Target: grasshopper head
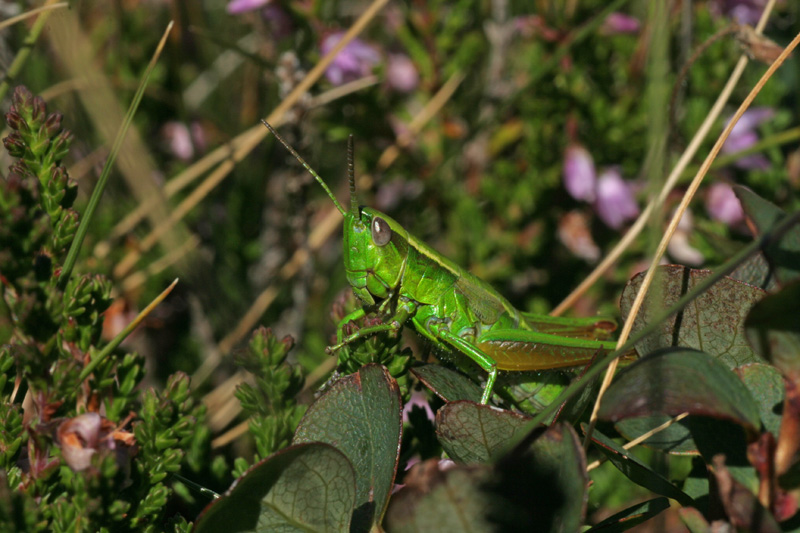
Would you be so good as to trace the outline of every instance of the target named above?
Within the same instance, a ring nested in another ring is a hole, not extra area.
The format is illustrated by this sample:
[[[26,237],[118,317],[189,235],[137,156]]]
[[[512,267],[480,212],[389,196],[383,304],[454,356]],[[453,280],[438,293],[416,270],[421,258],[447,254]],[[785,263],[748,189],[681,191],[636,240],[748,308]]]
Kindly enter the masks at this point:
[[[357,211],[352,210],[346,215],[344,225],[344,260],[347,278],[357,297],[368,306],[374,304],[376,297],[380,299],[387,298],[400,283],[405,266],[408,252],[408,234],[397,222],[380,212],[370,208],[356,208]]]
[[[348,140],[348,175],[350,187],[350,209],[346,211],[337,200],[327,184],[277,132],[269,123],[261,121],[286,148],[309,172],[323,188],[344,218],[344,255],[347,277],[357,297],[367,305],[375,304],[375,297],[382,299],[390,296],[399,284],[405,267],[408,250],[408,234],[398,223],[387,216],[373,209],[359,207],[355,189],[352,136]]]

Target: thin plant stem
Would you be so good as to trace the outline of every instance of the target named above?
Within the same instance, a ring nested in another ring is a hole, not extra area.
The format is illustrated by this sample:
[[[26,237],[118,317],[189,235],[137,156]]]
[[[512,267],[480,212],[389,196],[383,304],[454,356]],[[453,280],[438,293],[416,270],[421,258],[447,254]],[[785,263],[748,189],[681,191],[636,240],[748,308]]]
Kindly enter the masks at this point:
[[[161,303],[174,288],[178,282],[177,278],[143,310],[139,313],[135,319],[131,322],[113,339],[98,352],[84,368],[79,377],[79,381],[85,380],[106,357],[124,341],[152,311],[155,307]]]
[[[170,21],[145,71],[139,87],[130,106],[107,159],[97,184],[94,189],[68,253],[58,281],[60,287],[65,287],[68,281],[77,259],[78,254],[108,181],[112,168],[124,140],[126,134],[130,127],[143,95],[151,74],[160,56],[174,22]]]

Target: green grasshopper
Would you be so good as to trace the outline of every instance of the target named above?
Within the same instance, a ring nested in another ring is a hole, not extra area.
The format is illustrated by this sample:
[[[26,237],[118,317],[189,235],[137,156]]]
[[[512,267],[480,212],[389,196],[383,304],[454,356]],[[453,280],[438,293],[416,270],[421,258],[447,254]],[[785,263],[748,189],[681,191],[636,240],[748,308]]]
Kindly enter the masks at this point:
[[[487,404],[491,398],[499,371],[526,372],[585,366],[596,356],[615,350],[615,341],[605,341],[616,328],[614,320],[603,318],[566,318],[528,313],[517,310],[489,284],[466,271],[407,232],[399,223],[377,210],[358,205],[353,167],[352,135],[348,144],[348,174],[350,190],[350,210],[345,210],[324,181],[284,139],[265,121],[261,121],[321,185],[344,218],[344,260],[347,279],[363,306],[342,319],[337,326],[337,343],[327,349],[330,354],[359,339],[384,332],[396,335],[408,323],[441,350],[464,354],[488,374],[480,403]],[[363,328],[348,336],[344,336],[344,327],[351,321],[361,318],[377,305],[377,313],[388,318],[383,323]]]

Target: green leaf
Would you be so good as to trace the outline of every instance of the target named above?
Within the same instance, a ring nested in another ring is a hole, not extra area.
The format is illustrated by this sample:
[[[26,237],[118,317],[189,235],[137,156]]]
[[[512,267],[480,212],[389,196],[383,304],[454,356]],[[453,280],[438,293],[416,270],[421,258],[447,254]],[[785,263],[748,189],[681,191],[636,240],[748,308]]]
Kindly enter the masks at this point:
[[[761,427],[758,407],[747,389],[737,376],[716,359],[702,352],[679,348],[663,350],[641,359],[622,371],[615,379],[604,398],[598,414],[601,418],[623,423],[616,424],[620,433],[631,439],[684,412],[701,416],[728,420],[740,425],[752,436]],[[690,419],[686,419],[651,438],[645,444],[674,453],[695,452],[697,448],[690,434]]]
[[[345,377],[336,382],[315,402],[310,406],[295,432],[294,443],[323,442],[336,446],[352,463],[356,473],[356,510],[354,516],[354,529],[369,528],[372,523],[379,524],[387,504],[397,468],[402,427],[402,407],[397,383],[383,366],[372,364],[363,367],[356,373]]]
[[[533,415],[539,412],[548,405],[554,402],[563,391],[576,377],[583,369],[576,371],[565,369],[522,372],[504,372],[499,375],[495,389],[496,393],[522,412]],[[583,389],[581,394],[572,399],[559,409],[547,423],[551,423],[556,416],[563,421],[573,421],[578,419],[585,408],[591,401],[599,379],[595,380]]]
[[[586,462],[579,440],[571,426],[559,423],[550,428],[542,428],[531,434],[530,440],[497,462],[494,468],[487,465],[455,466],[443,471],[438,461],[430,460],[415,466],[406,477],[406,486],[392,498],[386,518],[386,529],[393,532],[461,531],[483,532],[498,531],[572,532],[578,530],[585,514],[587,485]]]
[[[736,268],[730,275],[730,277],[748,284],[754,286],[770,291],[778,288],[774,273],[771,268],[767,260],[762,252],[758,252],[750,257]]]
[[[352,466],[343,454],[327,444],[313,443],[292,446],[256,464],[234,483],[225,495],[208,505],[198,518],[195,528],[196,533],[215,533],[221,531],[232,533],[243,531],[326,532],[334,533],[348,530],[356,499],[355,476]]]
[[[723,278],[695,300],[686,306],[684,310],[663,323],[657,331],[637,344],[637,351],[643,356],[661,348],[680,346],[704,351],[725,363],[730,368],[753,362],[762,361],[752,350],[746,339],[743,324],[746,316],[755,303],[766,295],[765,291],[730,278]],[[660,314],[712,273],[706,270],[698,270],[680,266],[668,265],[659,268],[639,314],[634,323],[633,331],[639,331],[648,325],[652,317]],[[626,286],[621,297],[621,310],[623,317],[627,316],[644,277],[642,273],[634,277]]]
[[[416,367],[411,370],[415,377],[444,401],[449,402],[463,400],[467,400],[477,402],[481,401],[482,389],[467,377],[455,371],[438,364],[429,364]]]
[[[573,532],[580,528],[586,511],[588,479],[585,454],[577,434],[572,426],[564,423],[556,423],[550,427],[534,430],[526,440],[531,443],[526,446],[525,441],[511,453],[498,461],[493,478],[486,489],[502,498],[503,504],[494,508],[491,517],[501,531]]]
[[[440,470],[438,460],[432,459],[414,466],[407,476],[405,486],[393,496],[386,515],[386,530],[396,533],[422,533],[440,531],[468,531],[476,533],[496,531],[487,517],[496,502],[482,488],[492,475],[492,468],[486,465],[475,465],[467,467],[454,467],[444,471]]]
[[[800,277],[800,260],[798,256],[800,252],[800,228],[795,226],[779,237],[768,242],[764,249],[764,253],[775,274],[778,281],[782,284],[786,284]],[[756,227],[758,234],[762,235],[787,216],[783,210],[744,187],[734,185],[733,189],[741,203],[747,218]]]
[[[665,429],[648,438],[643,442],[646,446],[677,455],[698,453],[697,446],[692,437],[691,432],[686,425],[685,419],[671,425]],[[651,415],[621,420],[615,424],[616,429],[628,440],[632,440],[658,427],[674,418],[668,415]]]
[[[636,457],[603,434],[596,430],[592,434],[592,441],[596,443],[599,449],[606,457],[613,464],[627,477],[636,484],[646,488],[655,493],[675,500],[685,506],[694,504],[693,499]]]
[[[781,422],[781,415],[785,392],[785,386],[783,378],[780,373],[775,367],[764,364],[754,363],[749,365],[745,365],[735,370],[738,375],[748,389],[759,408],[761,420],[765,428],[778,438]]]
[[[684,412],[692,414],[730,420],[741,425],[755,434],[761,425],[758,408],[748,390],[735,374],[714,358],[700,351],[678,348],[664,350],[639,360],[618,374],[605,396],[599,412],[600,417],[615,421],[631,417],[663,414],[674,416]]]
[[[660,497],[637,504],[615,514],[592,527],[587,533],[614,533],[623,532],[643,523],[669,508],[670,504],[667,498]]]
[[[447,404],[438,410],[436,417],[437,436],[443,448],[450,458],[457,462],[465,464],[486,463],[498,458],[498,454],[504,450],[510,438],[517,433],[529,418],[519,414],[468,401],[459,401]]]
[[[800,281],[786,285],[783,289],[776,293],[768,295],[752,308],[745,322],[747,338],[754,350],[787,375],[800,375],[800,318],[797,314],[800,310]]]
[[[686,507],[678,510],[682,522],[691,533],[711,533],[711,526],[699,510],[692,507]]]

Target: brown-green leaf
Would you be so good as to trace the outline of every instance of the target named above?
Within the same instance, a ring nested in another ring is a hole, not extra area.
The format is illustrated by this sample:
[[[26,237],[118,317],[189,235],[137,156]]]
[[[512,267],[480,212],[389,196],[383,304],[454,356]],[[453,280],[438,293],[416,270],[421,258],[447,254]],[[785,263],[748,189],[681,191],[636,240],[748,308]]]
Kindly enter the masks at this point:
[[[768,295],[753,307],[745,322],[747,337],[754,350],[787,375],[800,375],[800,280],[786,285],[783,289],[776,293]]]
[[[356,511],[354,516],[355,526],[369,528],[370,523],[380,523],[387,503],[396,473],[402,426],[402,408],[397,383],[383,366],[371,364],[363,367],[357,372],[338,381],[310,406],[296,430],[294,443],[315,442],[329,443],[341,451],[352,463],[356,473]]]
[[[498,461],[494,475],[487,489],[502,499],[503,505],[493,509],[492,517],[499,531],[577,532],[583,522],[586,509],[588,478],[585,455],[577,434],[572,426],[564,423],[556,423],[548,428],[538,428],[518,448]]]
[[[577,436],[571,426],[559,423],[550,428],[540,428],[531,435],[529,441],[498,461],[494,468],[488,465],[456,466],[442,471],[437,460],[431,460],[414,467],[406,479],[406,486],[392,498],[386,520],[387,530],[394,532],[465,531],[479,532],[509,531],[576,532],[582,524],[586,505],[587,474],[585,457]]]
[[[467,467],[455,467],[442,471],[438,460],[432,459],[414,466],[407,476],[405,486],[393,496],[386,515],[386,529],[395,533],[423,533],[439,531],[467,531],[475,533],[495,531],[487,517],[495,502],[481,489],[493,473],[489,465],[475,465]]]
[[[224,495],[207,506],[196,522],[194,531],[198,533],[276,531],[305,533],[309,531],[338,533],[349,529],[356,495],[355,486],[355,474],[350,463],[342,453],[327,444],[312,443],[292,446],[273,455],[250,468]]]
[[[443,400],[447,402],[451,402],[461,400],[467,400],[475,402],[479,402],[482,395],[482,389],[466,376],[455,371],[438,364],[429,364],[413,368],[411,371],[417,379]]]
[[[766,429],[772,433],[777,440],[781,423],[781,413],[785,392],[784,381],[780,373],[775,367],[766,364],[754,363],[735,369],[735,370],[747,388],[758,405],[762,423]]]
[[[764,253],[778,280],[781,284],[786,284],[800,277],[800,228],[794,226],[783,235],[776,239],[771,240],[765,247]],[[759,235],[771,230],[772,227],[786,217],[786,213],[775,205],[759,196],[752,191],[742,186],[733,186],[734,191],[741,203],[747,218],[756,229]]]
[[[746,339],[744,328],[744,320],[753,305],[767,294],[764,290],[730,278],[724,278],[684,308],[681,312],[667,320],[653,333],[636,345],[637,351],[643,356],[661,348],[680,346],[704,351],[723,362],[731,369],[743,364],[762,361],[752,350]],[[673,265],[668,265],[659,268],[640,312],[635,321],[633,331],[639,331],[651,322],[651,317],[659,315],[712,272],[705,270],[699,270]],[[621,313],[626,318],[645,275],[640,273],[626,285],[621,298]]]
[[[601,418],[616,421],[628,418],[658,415],[675,416],[684,412],[692,414],[729,420],[742,426],[750,433],[756,433],[760,427],[760,419],[758,407],[747,389],[734,373],[716,359],[705,353],[689,349],[675,348],[657,352],[637,361],[617,375],[603,400],[599,412]]]
[[[436,416],[437,436],[443,448],[453,460],[464,464],[487,463],[497,458],[509,441],[525,424],[529,418],[519,414],[489,406],[466,401],[459,401],[447,404],[438,411]]]

